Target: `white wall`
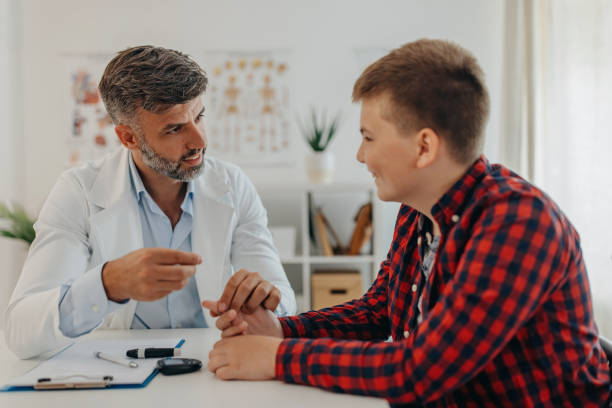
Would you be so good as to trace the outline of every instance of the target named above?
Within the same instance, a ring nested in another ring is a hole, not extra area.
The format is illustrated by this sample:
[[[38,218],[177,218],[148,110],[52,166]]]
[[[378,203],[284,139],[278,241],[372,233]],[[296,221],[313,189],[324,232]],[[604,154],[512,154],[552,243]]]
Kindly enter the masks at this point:
[[[65,164],[66,117],[62,54],[85,53],[113,53],[132,45],[151,44],[178,49],[193,55],[209,50],[289,50],[293,52],[292,69],[295,80],[292,98],[294,111],[304,113],[312,103],[332,109],[341,109],[348,115],[332,148],[336,155],[339,181],[370,180],[367,172],[354,158],[358,143],[358,107],[349,103],[352,86],[359,73],[354,53],[355,49],[370,47],[394,48],[406,42],[423,37],[452,39],[472,51],[481,63],[486,74],[492,102],[492,112],[488,127],[487,154],[495,161],[497,148],[496,135],[500,133],[499,106],[503,61],[503,0],[368,1],[342,0],[238,0],[226,1],[212,0],[176,1],[114,0],[96,1],[70,0],[26,0],[22,1],[0,0],[2,40],[0,82],[3,91],[0,96],[0,163],[0,199],[16,197],[35,215]],[[1,273],[7,272],[0,291],[0,309],[4,306],[18,272],[13,263],[18,264],[21,258],[7,263],[6,256],[10,243],[0,240]],[[305,179],[301,157],[296,168],[288,171],[278,172],[246,170],[257,184],[272,180],[282,183]],[[384,217],[388,226],[385,234],[391,235],[396,208],[392,205]],[[307,151],[298,134],[298,156]]]
[[[493,106],[489,132],[493,137],[499,132],[498,105],[501,77],[503,2],[486,0],[391,1],[376,2],[345,0],[326,1],[248,0],[220,1],[138,1],[108,0],[103,2],[26,0],[24,4],[24,60],[26,121],[25,126],[25,194],[29,208],[37,210],[65,164],[65,114],[61,104],[65,100],[63,74],[60,55],[68,53],[112,53],[130,46],[147,43],[179,49],[190,54],[199,54],[206,50],[249,50],[286,49],[294,51],[293,74],[296,79],[293,98],[295,111],[304,112],[313,103],[333,108],[340,108],[349,113],[338,139],[333,145],[339,165],[337,179],[342,180],[368,179],[368,174],[354,159],[358,143],[358,108],[351,106],[350,97],[353,83],[358,75],[353,49],[371,46],[393,48],[419,37],[435,37],[455,40],[474,52],[487,73]],[[302,160],[298,160],[299,167],[291,171],[276,173],[246,170],[256,183],[273,177],[280,182],[304,179]],[[300,144],[301,151],[306,151],[305,145]]]
[[[0,173],[0,201],[21,201],[23,197],[23,180],[21,171],[23,138],[22,125],[22,90],[21,75],[19,70],[21,31],[21,15],[18,1],[0,0]],[[18,276],[18,271],[25,255],[26,247],[24,243],[0,237],[0,330],[3,326],[3,312]]]

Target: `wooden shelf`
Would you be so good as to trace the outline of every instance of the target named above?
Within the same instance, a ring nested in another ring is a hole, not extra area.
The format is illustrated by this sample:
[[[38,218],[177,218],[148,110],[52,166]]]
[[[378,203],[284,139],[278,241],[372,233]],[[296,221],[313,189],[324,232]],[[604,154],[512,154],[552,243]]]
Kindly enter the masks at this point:
[[[372,213],[373,224],[376,228],[381,201],[377,198],[375,185],[371,183],[335,183],[328,185],[314,185],[306,183],[296,183],[289,186],[269,185],[261,185],[257,188],[266,206],[271,227],[293,226],[296,231],[295,256],[281,256],[281,262],[290,273],[293,287],[299,287],[299,313],[311,309],[311,274],[318,269],[357,269],[361,271],[363,289],[366,290],[377,275],[382,251],[376,246],[377,240],[370,238],[370,248],[363,248],[364,252],[369,250],[373,252],[362,255],[345,255],[325,256],[311,253],[319,250],[318,246],[313,249],[309,231],[311,223],[311,205],[326,205],[325,214],[338,233],[341,240],[346,240],[353,228],[354,216],[365,202],[371,202],[373,206]]]
[[[304,257],[300,256],[296,256],[292,257],[281,257],[281,263],[286,264],[302,264],[304,261]]]

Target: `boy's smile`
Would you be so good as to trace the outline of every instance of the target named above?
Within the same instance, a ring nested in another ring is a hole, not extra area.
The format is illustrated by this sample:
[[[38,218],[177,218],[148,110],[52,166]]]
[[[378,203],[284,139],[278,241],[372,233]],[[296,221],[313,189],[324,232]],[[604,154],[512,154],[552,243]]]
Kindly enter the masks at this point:
[[[365,164],[374,178],[377,188],[377,194],[382,201],[392,201],[405,202],[414,191],[415,185],[416,168],[414,162],[416,157],[415,134],[400,133],[395,125],[387,119],[388,115],[389,97],[384,94],[364,99],[362,103],[360,124],[362,136],[362,141],[357,154],[357,160]]]

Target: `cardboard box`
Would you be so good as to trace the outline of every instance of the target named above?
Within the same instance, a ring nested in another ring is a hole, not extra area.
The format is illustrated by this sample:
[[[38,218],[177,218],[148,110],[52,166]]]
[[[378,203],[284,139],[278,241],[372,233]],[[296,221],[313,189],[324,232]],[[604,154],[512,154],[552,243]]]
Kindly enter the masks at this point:
[[[313,311],[327,307],[338,305],[362,296],[363,295],[361,275],[359,271],[354,270],[346,271],[336,270],[338,271],[316,271],[311,276],[312,304]]]

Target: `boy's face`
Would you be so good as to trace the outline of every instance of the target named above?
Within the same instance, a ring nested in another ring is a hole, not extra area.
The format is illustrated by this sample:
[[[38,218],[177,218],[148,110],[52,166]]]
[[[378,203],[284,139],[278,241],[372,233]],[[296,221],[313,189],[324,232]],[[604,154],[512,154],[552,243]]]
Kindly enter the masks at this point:
[[[365,164],[375,179],[378,197],[384,201],[395,201],[408,204],[417,192],[418,170],[415,165],[418,149],[416,142],[418,132],[400,133],[394,124],[390,122],[390,98],[384,94],[367,98],[362,101],[360,124],[362,139],[357,155],[357,160]]]

